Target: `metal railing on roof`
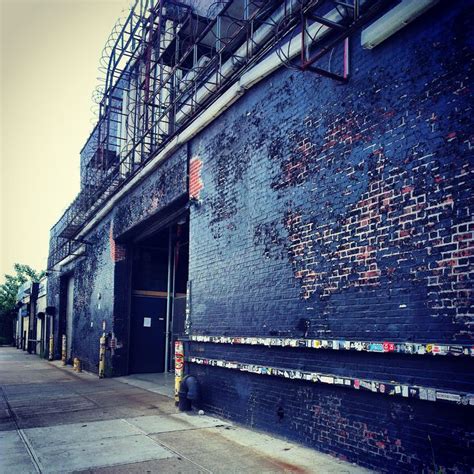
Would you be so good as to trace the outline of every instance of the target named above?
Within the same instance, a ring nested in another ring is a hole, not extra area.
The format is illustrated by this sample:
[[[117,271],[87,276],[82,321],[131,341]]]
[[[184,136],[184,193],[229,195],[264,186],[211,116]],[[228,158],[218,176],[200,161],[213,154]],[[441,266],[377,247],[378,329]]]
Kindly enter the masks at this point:
[[[389,2],[381,0],[352,1],[322,0],[230,0],[211,18],[196,15],[188,5],[172,0],[142,0],[136,2],[120,28],[116,28],[107,46],[108,54],[104,89],[98,122],[82,152],[81,175],[81,191],[62,218],[61,230],[56,234],[48,265],[52,266],[73,252],[77,245],[74,239],[84,226],[114,193],[167,144],[172,137],[185,127],[249,68],[273,48],[278,49],[291,35],[303,44],[301,55],[296,61],[281,48],[279,53],[283,64],[305,70],[312,70],[336,79],[347,80],[347,65],[344,59],[344,71],[339,75],[316,66],[316,61],[348,36]],[[326,29],[326,43],[309,54],[310,32],[316,30]],[[337,22],[328,18],[328,11],[336,12]]]

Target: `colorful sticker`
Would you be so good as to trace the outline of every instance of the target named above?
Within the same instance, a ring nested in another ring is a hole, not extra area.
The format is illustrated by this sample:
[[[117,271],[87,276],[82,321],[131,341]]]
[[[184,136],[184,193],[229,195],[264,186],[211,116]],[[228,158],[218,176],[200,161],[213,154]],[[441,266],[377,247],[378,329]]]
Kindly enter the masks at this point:
[[[368,350],[371,352],[384,352],[384,345],[380,343],[370,343],[369,346]]]
[[[420,387],[415,386],[390,384],[374,381],[346,378],[342,377],[290,369],[279,369],[235,362],[195,357],[194,356],[184,360],[203,365],[222,367],[238,370],[255,374],[268,375],[275,375],[290,379],[304,380],[328,384],[332,384],[352,386],[357,390],[361,388],[374,392],[382,393],[386,393],[390,395],[400,395],[407,398],[409,397],[423,400],[434,401],[440,400],[448,402],[466,405],[474,405],[474,394],[464,394],[440,391],[432,388]]]
[[[289,338],[245,337],[212,336],[200,335],[191,335],[189,340],[199,342],[207,342],[227,344],[241,344],[283,347],[292,347],[340,350],[352,350],[374,352],[382,352],[386,353],[391,352],[422,355],[427,354],[437,355],[468,356],[474,356],[474,347],[472,346],[437,344],[429,343],[428,344],[407,342],[401,343],[395,343],[387,341],[381,343],[377,342],[334,340],[300,339]]]
[[[442,392],[436,392],[436,399],[449,401],[459,403],[461,402],[461,396],[458,394]]]
[[[334,378],[330,376],[328,376],[320,375],[319,378],[320,382],[328,384],[334,384]]]

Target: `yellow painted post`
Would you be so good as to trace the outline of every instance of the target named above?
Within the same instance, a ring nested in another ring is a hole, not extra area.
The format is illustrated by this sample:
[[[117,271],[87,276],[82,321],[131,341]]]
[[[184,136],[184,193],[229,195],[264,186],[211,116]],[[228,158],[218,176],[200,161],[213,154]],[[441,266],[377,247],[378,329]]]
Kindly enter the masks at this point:
[[[100,339],[99,363],[99,378],[104,378],[105,376],[105,365],[106,343],[106,336],[105,332],[104,332]]]
[[[62,338],[62,364],[65,365],[66,365],[67,361],[67,339],[66,335],[63,335]]]
[[[180,386],[184,373],[184,349],[182,341],[175,341],[175,404],[178,404],[179,400],[179,390]]]
[[[54,337],[52,334],[49,338],[49,353],[48,358],[51,362],[53,360],[54,356]]]
[[[81,372],[81,365],[80,361],[76,356],[73,361],[73,368],[75,372]]]

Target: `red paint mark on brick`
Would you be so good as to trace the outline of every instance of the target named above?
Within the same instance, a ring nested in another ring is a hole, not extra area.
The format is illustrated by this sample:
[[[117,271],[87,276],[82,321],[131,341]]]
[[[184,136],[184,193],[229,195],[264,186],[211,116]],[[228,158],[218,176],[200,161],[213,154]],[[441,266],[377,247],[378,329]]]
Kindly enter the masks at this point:
[[[124,260],[126,257],[126,249],[123,245],[119,244],[116,243],[114,238],[113,237],[113,224],[111,224],[109,234],[110,252],[111,258],[114,262],[118,262]]]
[[[453,200],[452,196],[448,196],[443,202],[444,205],[448,205],[450,206],[454,204],[454,200]]]
[[[446,137],[448,141],[451,141],[455,139],[457,135],[456,132],[451,132],[446,136],[448,137]]]
[[[382,114],[382,117],[385,118],[390,118],[394,116],[395,115],[395,111],[393,110],[389,111],[388,111]]]
[[[190,163],[189,178],[189,194],[190,198],[199,199],[200,192],[203,188],[203,183],[201,177],[202,161],[197,157],[191,159]]]
[[[468,233],[460,234],[459,234],[455,236],[455,240],[458,241],[470,240],[472,239],[472,235],[469,231]]]
[[[360,274],[362,278],[363,279],[367,279],[377,277],[381,276],[380,275],[380,271],[378,270],[371,270],[369,271],[361,272]]]

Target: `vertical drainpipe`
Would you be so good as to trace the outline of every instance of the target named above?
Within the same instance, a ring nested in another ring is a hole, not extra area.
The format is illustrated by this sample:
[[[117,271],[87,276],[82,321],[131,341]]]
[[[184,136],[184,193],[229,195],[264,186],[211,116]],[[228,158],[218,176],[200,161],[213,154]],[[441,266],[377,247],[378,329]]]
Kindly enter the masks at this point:
[[[176,240],[172,246],[171,244],[171,254],[172,252],[171,259],[172,264],[171,269],[172,269],[171,288],[171,301],[172,303],[170,309],[170,338],[173,334],[173,329],[171,325],[173,323],[175,310],[174,305],[174,301],[176,293],[175,287],[176,281],[176,247],[178,244],[178,236],[176,236]],[[168,348],[175,347],[171,340]],[[176,227],[176,235],[178,232],[177,225]]]
[[[168,244],[168,258],[167,293],[166,320],[165,337],[165,358],[164,371],[168,373],[169,357],[170,333],[171,300],[171,284],[172,258],[172,226],[169,227]]]

